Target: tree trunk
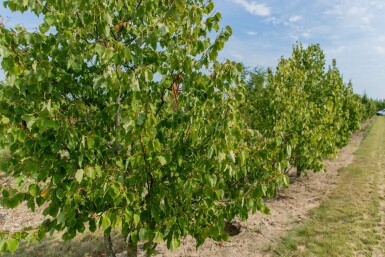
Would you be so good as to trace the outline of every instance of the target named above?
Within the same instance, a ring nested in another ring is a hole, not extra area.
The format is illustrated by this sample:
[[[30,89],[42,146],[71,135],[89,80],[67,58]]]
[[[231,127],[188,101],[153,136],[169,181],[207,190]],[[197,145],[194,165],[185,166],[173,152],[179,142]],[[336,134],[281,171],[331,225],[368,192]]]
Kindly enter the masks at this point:
[[[130,237],[130,239],[126,239],[127,255],[127,257],[137,257],[138,255],[138,253],[137,244],[134,244],[131,239]]]
[[[302,173],[303,173],[302,169],[297,168],[296,178],[297,176],[297,178],[301,177]]]
[[[107,256],[110,257],[116,257],[116,255],[115,250],[114,250],[112,241],[110,233],[104,232],[104,240],[105,248],[107,252]]]

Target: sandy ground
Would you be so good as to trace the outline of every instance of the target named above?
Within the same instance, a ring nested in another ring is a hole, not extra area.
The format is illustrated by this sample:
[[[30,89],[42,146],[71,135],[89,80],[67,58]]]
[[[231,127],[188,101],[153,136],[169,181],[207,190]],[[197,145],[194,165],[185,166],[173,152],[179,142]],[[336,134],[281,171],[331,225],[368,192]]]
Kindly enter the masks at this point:
[[[366,125],[361,131],[352,136],[351,143],[347,146],[341,149],[336,159],[325,161],[327,168],[327,173],[313,173],[309,172],[308,176],[298,179],[287,189],[280,192],[278,197],[267,202],[271,212],[270,216],[259,213],[251,215],[247,221],[237,220],[233,222],[240,228],[240,233],[232,237],[226,242],[216,242],[208,240],[196,251],[194,239],[188,237],[182,241],[180,248],[174,251],[168,251],[164,245],[158,245],[158,257],[174,257],[185,256],[194,257],[201,256],[224,257],[271,256],[270,245],[296,224],[303,222],[307,217],[307,213],[313,208],[317,207],[333,189],[337,183],[339,175],[337,170],[348,165],[353,161],[355,151],[358,147],[362,139]],[[10,210],[0,207],[0,230],[16,231],[24,227],[38,225],[44,218],[41,214],[42,208],[38,209],[36,213],[32,215],[24,204],[15,209]],[[0,174],[0,188],[7,185],[7,178]],[[126,256],[122,253],[116,256],[120,257]],[[139,256],[144,256],[143,252]]]
[[[36,213],[32,213],[27,207],[25,202],[18,207],[14,209],[6,209],[0,205],[0,231],[4,230],[13,232],[22,230],[22,228],[29,227],[34,227],[40,224],[44,220],[44,216],[41,214],[44,209],[43,207],[37,208]],[[10,185],[10,179],[6,177],[0,173],[0,188],[5,187]]]

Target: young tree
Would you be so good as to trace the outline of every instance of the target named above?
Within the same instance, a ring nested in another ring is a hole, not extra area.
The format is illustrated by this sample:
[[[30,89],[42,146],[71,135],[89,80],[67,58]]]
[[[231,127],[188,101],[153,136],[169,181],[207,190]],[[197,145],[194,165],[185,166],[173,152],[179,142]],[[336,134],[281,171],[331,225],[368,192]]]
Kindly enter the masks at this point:
[[[284,144],[280,152],[286,152],[290,163],[284,166],[287,171],[292,167],[296,167],[298,177],[307,170],[319,171],[324,169],[323,160],[336,154],[337,150],[348,142],[352,132],[358,129],[360,118],[358,107],[359,102],[353,98],[353,92],[350,84],[345,85],[334,60],[331,66],[326,73],[324,55],[319,45],[314,45],[304,48],[300,43],[293,47],[292,57],[287,58],[281,58],[275,71],[269,70],[266,85],[260,97],[254,102],[251,126],[262,133],[265,138],[274,138]]]
[[[0,147],[10,148],[11,158],[1,162],[0,169],[19,181],[18,188],[2,189],[1,205],[13,208],[24,201],[33,212],[36,205],[46,207],[43,213],[48,218],[31,233],[0,234],[0,249],[14,252],[20,238],[31,237],[41,240],[47,232],[64,231],[63,239],[71,239],[88,228],[93,232],[99,227],[105,231],[108,248],[112,249],[109,234],[114,227],[118,227],[126,238],[128,256],[137,256],[137,243],[141,240],[149,254],[153,253],[157,244],[165,240],[170,249],[178,247],[180,238],[191,234],[200,246],[206,238],[221,239],[228,237],[223,231],[226,221],[231,221],[235,215],[247,216],[250,210],[268,211],[262,202],[270,188],[287,183],[286,177],[276,173],[276,169],[267,165],[268,172],[262,172],[263,155],[255,151],[264,139],[245,128],[237,110],[243,99],[243,86],[239,85],[242,66],[229,61],[219,63],[216,59],[232,31],[228,27],[220,31],[214,40],[209,37],[210,32],[219,30],[220,13],[213,12],[214,4],[209,0],[166,0],[158,1],[126,0],[46,0],[30,1],[8,0],[3,4],[13,11],[30,11],[44,19],[36,31],[29,31],[19,26],[12,28],[0,25],[0,53],[2,57],[2,66],[6,73],[6,83],[0,90],[0,112],[3,117],[0,126]],[[259,154],[256,160],[247,157]],[[258,162],[259,168],[252,167]]]

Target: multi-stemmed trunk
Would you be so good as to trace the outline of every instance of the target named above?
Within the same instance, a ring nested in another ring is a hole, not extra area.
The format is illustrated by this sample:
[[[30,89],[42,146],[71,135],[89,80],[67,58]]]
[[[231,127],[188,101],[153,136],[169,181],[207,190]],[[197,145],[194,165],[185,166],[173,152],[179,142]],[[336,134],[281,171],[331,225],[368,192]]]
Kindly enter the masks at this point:
[[[113,243],[111,238],[111,234],[108,232],[104,232],[104,240],[105,248],[107,252],[107,256],[110,257],[116,257],[116,255],[115,251],[113,247]]]
[[[135,243],[130,239],[132,238],[126,238],[126,245],[127,253],[127,257],[137,257],[138,255],[137,243]]]

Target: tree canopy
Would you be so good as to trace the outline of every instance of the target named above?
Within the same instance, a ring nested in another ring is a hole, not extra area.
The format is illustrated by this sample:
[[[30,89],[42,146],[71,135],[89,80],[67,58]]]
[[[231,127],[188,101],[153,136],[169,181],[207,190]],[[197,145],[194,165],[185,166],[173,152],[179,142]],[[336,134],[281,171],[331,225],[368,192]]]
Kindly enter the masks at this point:
[[[127,256],[137,256],[137,242],[142,241],[147,252],[153,254],[157,245],[165,240],[169,249],[179,247],[181,237],[189,235],[195,238],[199,247],[206,238],[226,239],[225,224],[238,216],[245,220],[251,212],[260,211],[269,213],[264,201],[290,182],[285,172],[293,166],[301,170],[323,170],[322,160],[334,154],[339,147],[347,143],[351,133],[359,128],[359,122],[371,112],[361,115],[364,108],[360,98],[354,95],[350,84],[345,85],[335,63],[326,71],[323,52],[317,44],[305,48],[296,44],[291,58],[282,58],[275,71],[255,70],[249,73],[249,82],[242,74],[242,65],[228,60],[218,62],[218,54],[232,33],[230,27],[220,28],[221,15],[215,11],[212,0],[171,0],[153,1],[131,0],[7,0],[3,4],[12,11],[29,11],[44,18],[36,31],[29,31],[20,26],[10,27],[0,24],[0,54],[6,77],[4,85],[0,86],[0,148],[9,149],[10,158],[0,159],[0,169],[17,182],[14,188],[2,188],[1,204],[12,209],[24,202],[33,212],[37,206],[43,206],[46,219],[39,227],[17,232],[0,231],[0,252],[16,250],[20,238],[42,239],[49,233],[63,231],[63,239],[68,240],[87,229],[91,231],[104,230],[107,240],[112,229],[116,227],[127,240]]]

